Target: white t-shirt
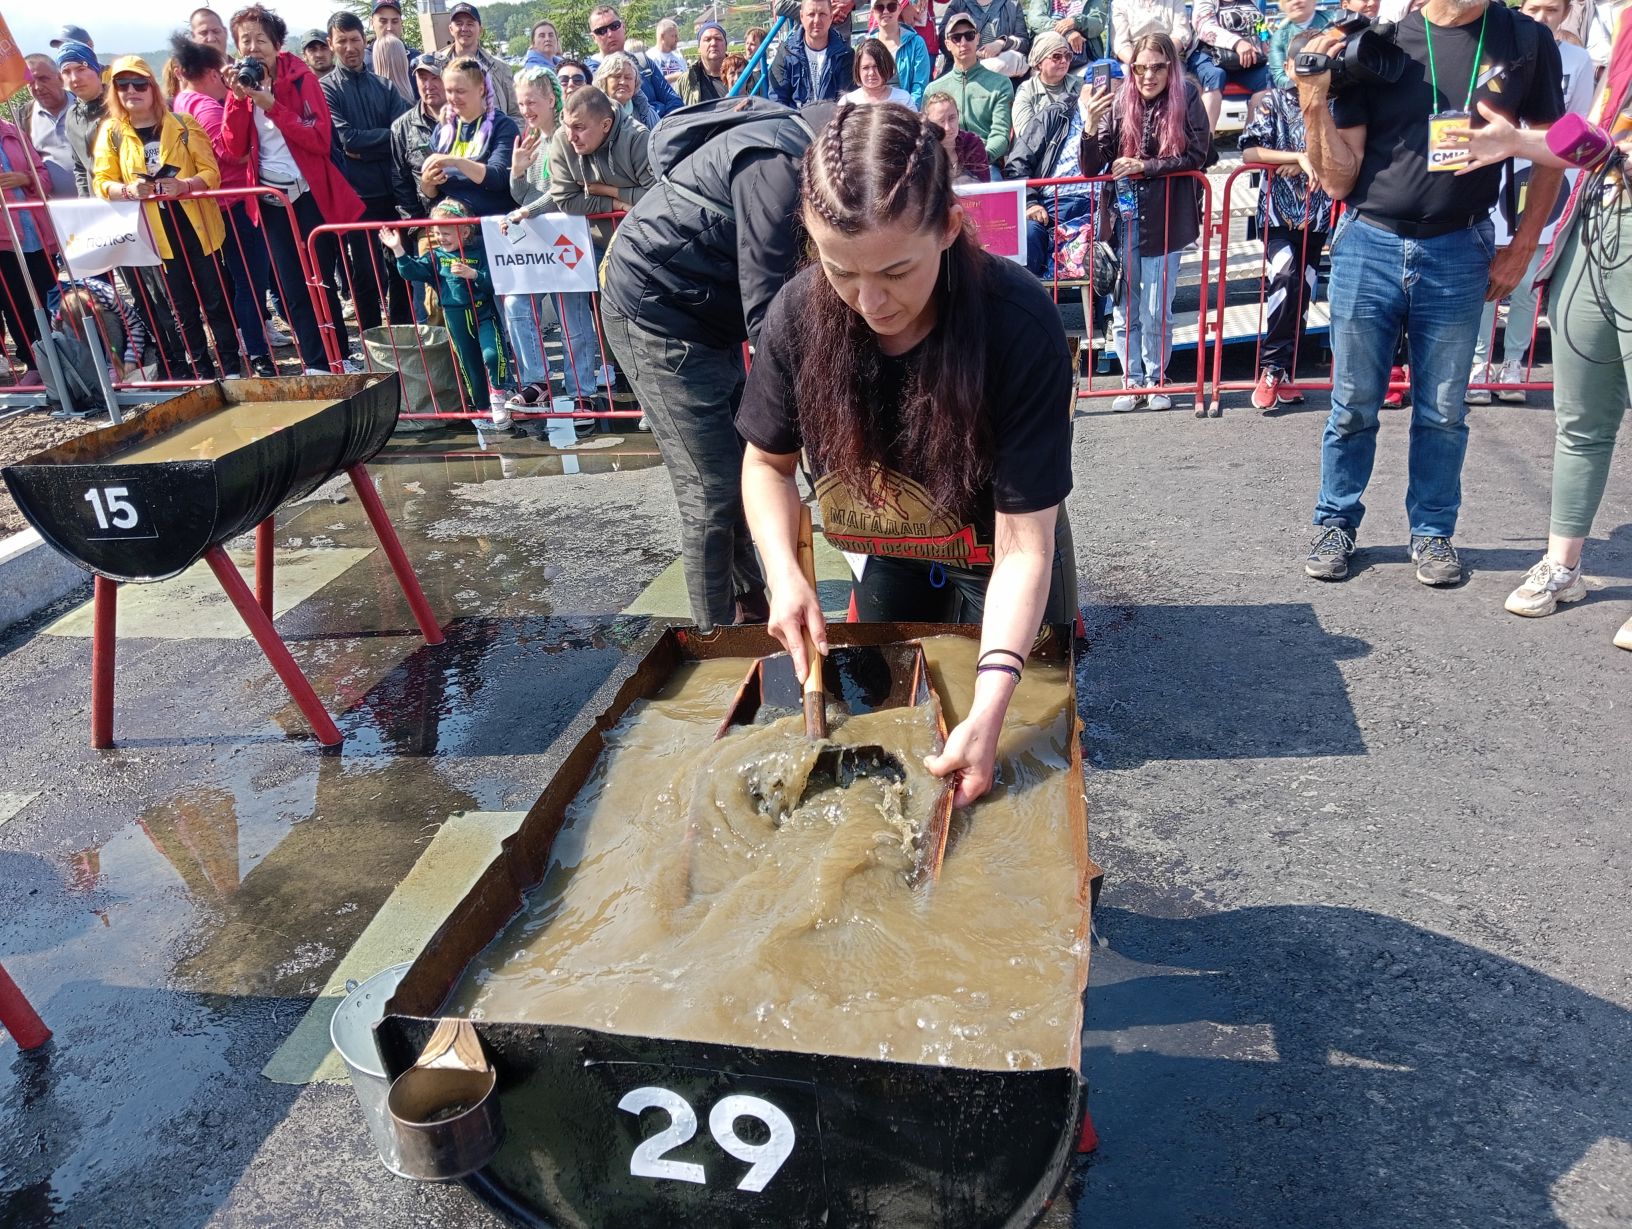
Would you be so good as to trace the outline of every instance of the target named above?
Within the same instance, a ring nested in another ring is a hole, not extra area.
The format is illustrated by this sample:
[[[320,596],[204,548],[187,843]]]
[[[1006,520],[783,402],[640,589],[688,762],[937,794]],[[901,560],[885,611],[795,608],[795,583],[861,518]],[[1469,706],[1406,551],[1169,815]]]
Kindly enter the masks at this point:
[[[817,49],[811,47],[807,44],[805,48],[811,76],[811,88],[814,96],[821,88],[823,70],[827,56],[827,48]]]
[[[907,92],[897,87],[892,87],[888,97],[883,100],[875,100],[869,97],[862,88],[858,87],[844,96],[844,101],[859,104],[866,104],[878,101],[900,104],[915,109],[911,95]]]
[[[271,181],[278,184],[297,184],[302,178],[300,170],[282,134],[268,112],[252,104],[255,124],[259,139],[259,178],[263,181]]]
[[[665,78],[684,73],[688,67],[686,60],[678,49],[667,52],[650,50],[646,53],[649,60],[656,65],[659,71]]]
[[[1566,111],[1588,116],[1595,101],[1595,66],[1589,53],[1583,48],[1559,41],[1558,46],[1563,69],[1562,87]],[[1512,241],[1511,228],[1504,210],[1504,203],[1508,198],[1507,178],[1510,173],[1518,178],[1521,184],[1527,184],[1531,165],[1526,159],[1514,159],[1510,171],[1504,169],[1502,193],[1493,212],[1497,246],[1505,246]],[[1578,170],[1570,169],[1565,172],[1565,179],[1553,209],[1553,218],[1541,233],[1537,253],[1543,253],[1554,238],[1557,219],[1561,214],[1573,189]]]

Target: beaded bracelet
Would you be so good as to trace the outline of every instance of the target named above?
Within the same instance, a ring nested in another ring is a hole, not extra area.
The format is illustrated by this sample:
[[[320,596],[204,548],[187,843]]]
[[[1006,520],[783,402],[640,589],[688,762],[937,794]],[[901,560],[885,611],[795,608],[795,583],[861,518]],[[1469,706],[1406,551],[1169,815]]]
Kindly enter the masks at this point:
[[[1021,671],[1015,667],[1005,664],[994,663],[977,665],[976,674],[991,672],[998,672],[1008,674],[1018,684],[1021,679]]]

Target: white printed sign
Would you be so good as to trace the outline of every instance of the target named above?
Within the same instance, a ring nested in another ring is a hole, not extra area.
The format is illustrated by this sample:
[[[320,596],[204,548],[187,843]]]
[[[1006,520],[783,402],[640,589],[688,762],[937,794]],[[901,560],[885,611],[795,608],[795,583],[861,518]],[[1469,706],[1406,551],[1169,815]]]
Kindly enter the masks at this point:
[[[483,237],[495,294],[506,295],[587,292],[597,291],[594,251],[587,218],[556,213],[533,216],[518,224],[506,224],[501,217],[482,218]]]
[[[63,245],[65,259],[74,276],[79,277],[106,272],[116,267],[155,266],[162,263],[150,237],[141,202],[81,199],[48,202],[51,223]]]

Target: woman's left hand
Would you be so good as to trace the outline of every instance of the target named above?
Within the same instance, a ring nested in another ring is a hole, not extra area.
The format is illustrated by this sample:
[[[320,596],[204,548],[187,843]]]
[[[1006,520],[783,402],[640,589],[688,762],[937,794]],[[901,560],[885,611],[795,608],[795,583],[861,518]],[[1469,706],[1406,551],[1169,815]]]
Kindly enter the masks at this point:
[[[1119,157],[1111,164],[1110,173],[1116,179],[1141,177],[1143,173],[1143,163],[1140,159],[1128,157]]]
[[[1003,713],[999,711],[995,717],[973,713],[950,732],[943,752],[925,758],[924,766],[933,775],[940,778],[956,773],[955,807],[966,807],[986,794],[993,785],[998,737],[1001,730]]]

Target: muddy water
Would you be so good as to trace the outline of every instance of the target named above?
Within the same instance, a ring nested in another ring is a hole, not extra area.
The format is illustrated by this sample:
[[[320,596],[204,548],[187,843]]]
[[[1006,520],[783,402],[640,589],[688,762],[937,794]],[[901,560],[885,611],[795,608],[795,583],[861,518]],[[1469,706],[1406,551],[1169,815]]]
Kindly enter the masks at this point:
[[[143,441],[126,450],[110,455],[106,460],[123,464],[215,459],[328,408],[333,401],[313,400],[250,402],[235,404],[186,423],[176,429]]]
[[[922,719],[889,710],[852,717],[834,728],[835,742],[880,742],[899,754],[909,773],[904,790],[873,780],[816,793],[778,824],[755,802],[780,787],[796,798],[813,755],[797,716],[712,741],[748,662],[731,658],[687,666],[659,696],[630,710],[568,814],[547,877],[506,931],[475,960],[450,1000],[451,1011],[481,1019],[533,1020],[636,1034],[999,1070],[1062,1065],[1074,1057],[1086,954],[1079,891],[1083,836],[1072,830],[1067,797],[1082,784],[1068,769],[1072,689],[1065,669],[1031,664],[1015,699],[998,753],[1003,784],[955,823],[941,880],[930,890],[909,889],[910,835],[940,788],[919,762],[929,747]],[[924,642],[951,726],[967,705],[976,645],[960,637]]]

